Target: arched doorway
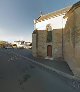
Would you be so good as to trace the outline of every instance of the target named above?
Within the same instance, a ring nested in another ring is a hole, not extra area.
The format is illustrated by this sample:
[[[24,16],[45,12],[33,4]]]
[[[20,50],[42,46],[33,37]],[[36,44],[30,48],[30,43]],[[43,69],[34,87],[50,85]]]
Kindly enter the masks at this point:
[[[49,45],[47,47],[47,55],[48,57],[52,57],[52,47],[53,46]]]

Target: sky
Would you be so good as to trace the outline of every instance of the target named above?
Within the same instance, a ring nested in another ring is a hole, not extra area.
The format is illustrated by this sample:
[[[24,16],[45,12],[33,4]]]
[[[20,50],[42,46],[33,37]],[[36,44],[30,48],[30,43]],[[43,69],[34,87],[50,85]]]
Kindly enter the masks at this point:
[[[40,15],[40,11],[44,14],[56,11],[57,10],[64,8],[73,4],[79,1],[80,0],[0,0],[0,40],[3,40],[11,42],[17,40],[33,41],[32,40],[32,32],[34,31],[34,27],[33,20],[39,17]]]

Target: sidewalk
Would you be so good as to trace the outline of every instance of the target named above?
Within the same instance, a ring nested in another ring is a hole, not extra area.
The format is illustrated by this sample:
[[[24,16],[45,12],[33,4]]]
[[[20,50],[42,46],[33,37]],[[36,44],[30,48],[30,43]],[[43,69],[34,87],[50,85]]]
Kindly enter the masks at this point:
[[[32,59],[38,62],[46,65],[56,69],[63,72],[73,76],[74,75],[66,62],[61,60],[51,60],[47,59],[37,58],[32,56],[31,59]]]

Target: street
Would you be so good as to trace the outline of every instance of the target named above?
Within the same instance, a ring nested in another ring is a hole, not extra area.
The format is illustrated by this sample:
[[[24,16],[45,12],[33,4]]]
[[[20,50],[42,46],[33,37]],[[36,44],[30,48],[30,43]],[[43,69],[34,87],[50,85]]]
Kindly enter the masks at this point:
[[[0,92],[80,92],[80,88],[74,87],[73,80],[72,80],[65,78],[62,76],[54,72],[52,72],[41,67],[36,65],[37,64],[35,64],[24,58],[19,56],[19,55],[28,56],[30,59],[32,56],[31,51],[25,50],[25,49],[21,51],[21,49],[1,49],[0,47]],[[14,52],[16,53],[13,53]]]

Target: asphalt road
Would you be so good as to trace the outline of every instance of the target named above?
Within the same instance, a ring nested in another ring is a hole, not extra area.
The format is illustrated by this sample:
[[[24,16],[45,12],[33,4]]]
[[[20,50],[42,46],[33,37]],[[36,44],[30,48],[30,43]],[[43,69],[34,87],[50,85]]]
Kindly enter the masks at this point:
[[[73,80],[70,80],[61,76],[54,72],[49,71],[43,68],[36,65],[37,64],[32,63],[28,60],[16,55],[17,54],[12,53],[13,51],[19,55],[19,54],[21,55],[25,55],[23,56],[28,55],[30,58],[31,56],[31,52],[26,51],[28,50],[10,49],[0,49],[0,92],[80,92],[80,90],[78,86],[77,88],[74,84]]]

